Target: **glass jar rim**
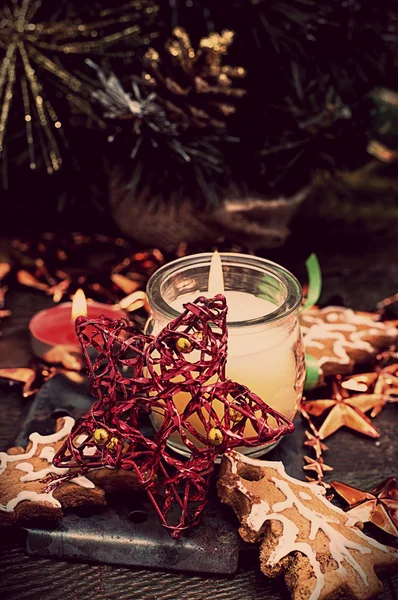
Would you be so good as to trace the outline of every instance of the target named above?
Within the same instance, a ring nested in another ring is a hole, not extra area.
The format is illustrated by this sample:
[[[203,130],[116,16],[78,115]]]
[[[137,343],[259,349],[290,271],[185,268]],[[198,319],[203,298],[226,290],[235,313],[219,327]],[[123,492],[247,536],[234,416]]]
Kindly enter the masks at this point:
[[[296,311],[302,303],[302,291],[300,283],[292,273],[278,263],[256,256],[239,253],[225,252],[220,252],[222,264],[232,266],[235,262],[236,266],[260,270],[275,277],[286,288],[286,296],[281,305],[271,312],[263,316],[245,320],[228,322],[228,327],[233,328],[264,325],[283,319]],[[146,289],[149,302],[151,306],[153,305],[156,311],[169,321],[178,317],[181,313],[170,305],[161,294],[161,284],[183,268],[205,265],[209,267],[213,252],[205,252],[182,257],[164,265],[155,272],[149,280]]]

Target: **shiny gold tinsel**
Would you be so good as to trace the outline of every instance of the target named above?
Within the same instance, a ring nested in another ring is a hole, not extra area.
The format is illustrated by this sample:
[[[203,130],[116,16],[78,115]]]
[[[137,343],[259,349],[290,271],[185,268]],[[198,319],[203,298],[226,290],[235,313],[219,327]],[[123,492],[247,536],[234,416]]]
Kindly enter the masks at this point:
[[[233,87],[233,80],[246,76],[245,68],[223,65],[223,59],[234,39],[234,32],[226,30],[220,34],[212,33],[207,37],[201,39],[197,51],[193,48],[189,35],[182,27],[176,27],[173,31],[173,37],[166,42],[165,47],[166,55],[161,57],[154,48],[149,48],[145,56],[149,69],[143,75],[143,82],[152,87],[157,88],[158,96],[163,96],[159,91],[159,87],[165,87],[177,104],[179,96],[183,102],[184,106],[197,126],[223,126],[218,117],[226,117],[235,111],[233,99],[242,97],[246,92],[243,88]]]
[[[68,102],[76,106],[80,111],[91,112],[88,100],[92,91],[92,87],[82,81],[61,64],[60,57],[76,54],[85,55],[102,53],[121,41],[129,39],[138,39],[143,43],[149,43],[150,39],[141,38],[138,21],[144,15],[149,18],[155,17],[157,6],[145,0],[130,2],[122,6],[101,11],[94,21],[86,23],[79,19],[41,22],[38,17],[39,9],[46,3],[41,0],[13,0],[5,6],[0,6],[0,158],[4,159],[7,128],[17,89],[21,91],[29,161],[32,169],[36,168],[34,129],[34,122],[38,125],[37,136],[46,168],[49,174],[60,169],[62,162],[59,140],[63,125],[52,104],[46,96],[43,80],[39,79],[40,74],[50,74],[61,91],[65,92]],[[46,0],[49,7],[51,1]]]

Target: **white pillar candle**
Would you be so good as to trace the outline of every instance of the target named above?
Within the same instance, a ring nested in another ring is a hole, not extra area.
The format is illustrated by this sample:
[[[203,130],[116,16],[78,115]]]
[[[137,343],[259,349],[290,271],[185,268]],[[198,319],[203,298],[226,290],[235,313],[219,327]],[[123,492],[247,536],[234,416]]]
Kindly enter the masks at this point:
[[[297,410],[297,405],[300,399],[295,389],[296,367],[296,359],[294,347],[298,342],[299,336],[298,324],[291,332],[289,324],[281,325],[242,327],[228,327],[228,355],[226,369],[227,377],[246,386],[260,397],[273,408],[292,420]],[[275,311],[278,307],[269,301],[243,292],[227,291],[225,295],[228,307],[227,324],[239,321],[245,321],[265,316]],[[183,311],[183,304],[194,301],[200,294],[187,294],[172,303],[172,307],[179,311]]]
[[[212,258],[209,279],[208,291],[196,290],[179,296],[168,304],[178,312],[183,312],[185,303],[192,302],[199,296],[211,297],[219,293],[224,293],[227,302],[228,352],[226,371],[227,377],[246,386],[273,408],[293,420],[301,397],[304,375],[304,356],[300,332],[295,312],[281,318],[251,325],[250,320],[260,319],[278,310],[279,306],[266,299],[247,292],[235,290],[224,290],[221,260],[216,253]],[[181,414],[189,400],[188,394],[180,392],[173,400]],[[203,426],[198,419],[194,418],[192,424],[203,432]],[[160,426],[161,415],[154,415],[154,426]],[[253,428],[249,425],[245,434],[254,434]],[[156,334],[161,328],[160,322],[153,332]],[[196,358],[193,352],[192,361]]]

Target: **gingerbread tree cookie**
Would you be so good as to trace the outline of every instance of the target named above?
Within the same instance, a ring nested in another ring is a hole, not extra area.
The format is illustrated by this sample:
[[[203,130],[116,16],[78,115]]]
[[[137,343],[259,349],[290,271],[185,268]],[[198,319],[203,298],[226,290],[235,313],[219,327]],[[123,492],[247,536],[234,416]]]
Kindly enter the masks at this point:
[[[105,492],[136,485],[136,479],[133,474],[103,468],[90,471],[86,476],[73,475],[68,468],[58,468],[53,465],[53,458],[71,432],[75,422],[72,417],[64,417],[57,420],[55,433],[45,436],[35,433],[30,435],[28,446],[26,450],[20,447],[15,447],[0,453],[0,525],[10,525],[20,520],[24,521],[36,518],[54,520],[62,518],[64,509],[85,505],[102,506],[106,504]],[[54,490],[48,491],[49,479],[54,476],[65,476],[65,480]]]
[[[376,573],[398,570],[398,552],[366,536],[349,516],[326,499],[324,488],[316,484],[299,481],[287,475],[281,462],[254,460],[233,450],[224,455],[221,466],[218,490],[221,500],[233,508],[241,523],[240,532],[243,539],[249,542],[260,542],[260,562],[263,573],[272,578],[283,575],[293,600],[334,600],[338,598],[368,600],[381,591],[382,587]]]
[[[375,358],[377,353],[398,341],[398,329],[377,320],[378,314],[359,312],[346,308],[330,306],[322,309],[316,308],[306,309],[300,314],[299,319],[303,335],[306,352],[318,360],[318,364],[325,376],[330,375],[351,373],[355,365],[368,362]]]

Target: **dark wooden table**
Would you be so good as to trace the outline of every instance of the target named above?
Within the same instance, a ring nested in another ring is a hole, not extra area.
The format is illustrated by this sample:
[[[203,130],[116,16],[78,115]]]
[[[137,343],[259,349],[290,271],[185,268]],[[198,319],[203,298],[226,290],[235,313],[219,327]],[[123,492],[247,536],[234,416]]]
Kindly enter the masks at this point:
[[[22,541],[16,532],[4,528],[0,533],[0,597],[5,600],[59,600],[62,596],[69,600],[85,599],[90,600],[208,600],[276,600],[288,597],[281,583],[268,581],[259,571],[256,552],[243,555],[237,575],[231,577],[190,575],[102,565],[88,565],[28,557],[23,550]],[[377,301],[398,290],[398,264],[396,260],[396,240],[391,240],[389,245],[385,243],[372,244],[355,253],[346,254],[346,250],[337,245],[319,250],[324,277],[323,302],[338,301],[359,309],[373,309]],[[377,418],[376,424],[382,434],[379,442],[343,430],[328,439],[327,463],[334,467],[333,478],[368,489],[388,476],[397,475],[398,454],[397,407],[390,404]],[[13,310],[13,316],[3,323],[0,341],[0,367],[25,366],[31,357],[27,325],[31,316],[40,309],[49,305],[49,300],[38,292],[21,289],[9,291],[7,306]],[[21,398],[19,386],[10,387],[2,385],[0,389],[0,450],[12,445],[29,402]],[[303,245],[293,258],[288,246],[283,251],[269,253],[270,257],[283,263],[302,274],[302,260],[307,253]],[[384,580],[384,591],[379,600],[398,600],[398,574]]]

